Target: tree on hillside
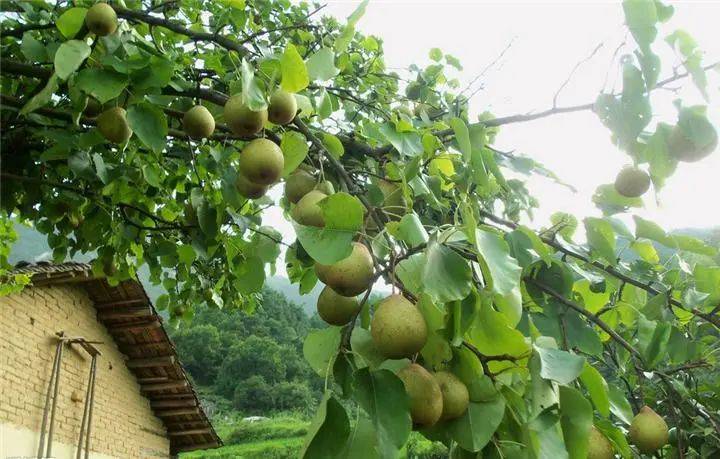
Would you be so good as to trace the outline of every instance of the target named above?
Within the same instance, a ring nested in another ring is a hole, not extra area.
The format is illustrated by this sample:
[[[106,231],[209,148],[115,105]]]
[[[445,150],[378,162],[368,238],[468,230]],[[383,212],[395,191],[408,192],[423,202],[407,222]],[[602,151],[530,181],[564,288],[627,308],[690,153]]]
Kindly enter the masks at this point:
[[[583,104],[514,115],[470,114],[471,89],[460,87],[456,75],[463,68],[456,58],[432,48],[428,66],[413,65],[402,75],[386,68],[382,40],[356,31],[366,1],[343,23],[322,15],[322,7],[283,0],[158,1],[5,0],[1,7],[2,218],[18,217],[46,234],[57,260],[79,251],[98,253],[93,269],[115,282],[135,275],[139,266],[148,265],[152,280],[167,289],[156,303],[176,321],[191,321],[195,307],[256,310],[265,278],[284,249],[288,275],[307,294],[321,280],[326,286],[318,301],[320,317],[334,325],[309,333],[302,346],[304,357],[325,382],[325,392],[302,454],[306,457],[397,457],[413,428],[451,447],[453,457],[630,457],[646,454],[709,458],[720,453],[720,406],[716,374],[720,303],[719,248],[689,236],[670,234],[646,218],[619,218],[642,206],[652,187],[658,193],[675,170],[710,155],[717,147],[717,133],[703,107],[676,100],[677,117],[656,118],[653,108],[657,91],[692,84],[707,100],[711,67],[689,32],[667,29],[674,8],[658,0],[627,0],[622,3],[628,33],[607,72],[621,73],[622,89],[605,89]],[[506,125],[582,111],[593,111],[632,164],[619,172],[614,183],[600,186],[592,199],[603,214],[579,221],[572,214],[556,213],[551,227],[534,229],[521,223],[538,204],[524,184],[528,176],[556,177],[533,158],[495,148],[495,135]],[[229,348],[217,382],[225,395],[245,404],[260,381],[280,381],[285,370],[281,349],[271,340],[258,336]],[[261,221],[264,209],[280,205],[298,237],[290,241]],[[242,368],[253,368],[254,383],[242,389],[222,379]],[[367,301],[380,279],[392,286],[394,294],[372,305]],[[274,201],[265,193],[282,180],[284,198]],[[656,246],[673,250],[673,265],[661,262]],[[349,413],[340,399],[353,399],[358,409]],[[679,64],[675,65],[660,49],[672,49]],[[10,269],[0,251],[1,277]],[[620,253],[628,249],[638,256],[630,261]]]

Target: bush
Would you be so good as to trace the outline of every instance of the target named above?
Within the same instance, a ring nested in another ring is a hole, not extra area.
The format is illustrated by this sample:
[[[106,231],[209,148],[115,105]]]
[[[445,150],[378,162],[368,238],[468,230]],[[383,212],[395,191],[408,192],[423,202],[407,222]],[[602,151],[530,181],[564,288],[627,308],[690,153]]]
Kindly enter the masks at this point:
[[[448,449],[441,442],[433,442],[426,439],[416,432],[412,432],[410,437],[406,446],[406,457],[412,459],[444,459],[449,457]]]
[[[238,383],[234,392],[233,403],[236,408],[244,413],[255,414],[267,414],[267,412],[273,405],[273,396],[271,388],[262,376],[256,375]]]
[[[228,437],[226,442],[229,444],[235,444],[253,442],[261,440],[268,440],[284,438],[302,437],[307,433],[308,423],[300,419],[289,417],[283,417],[262,421],[252,422],[240,421]]]
[[[313,398],[309,387],[304,383],[295,381],[291,382],[282,382],[273,387],[274,397],[274,405],[275,409],[285,411],[297,410],[307,412],[313,405]]]

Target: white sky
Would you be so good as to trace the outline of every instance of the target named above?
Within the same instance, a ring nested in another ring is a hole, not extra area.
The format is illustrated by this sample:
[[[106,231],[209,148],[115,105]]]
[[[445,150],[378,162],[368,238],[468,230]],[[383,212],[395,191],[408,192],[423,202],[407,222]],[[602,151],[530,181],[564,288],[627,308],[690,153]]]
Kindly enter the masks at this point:
[[[472,98],[471,109],[475,114],[488,109],[498,116],[543,110],[551,107],[554,94],[576,64],[587,57],[598,44],[605,43],[593,59],[581,66],[560,96],[558,106],[592,102],[602,87],[614,52],[625,36],[623,11],[619,2],[558,1],[554,2],[466,1],[372,0],[358,26],[361,32],[383,38],[387,67],[399,71],[413,63],[427,65],[429,48],[436,47],[459,58],[465,69],[456,75],[464,86],[496,58],[512,39],[513,44],[499,63],[482,78],[484,89]],[[612,182],[618,170],[632,161],[612,144],[609,132],[592,112],[580,112],[503,126],[495,147],[528,155],[539,161],[579,190],[575,194],[542,178],[531,179],[529,188],[542,204],[531,227],[542,227],[554,211],[566,211],[580,217],[600,214],[590,199],[598,185]],[[719,186],[720,176],[720,150],[698,163],[682,163],[657,196],[657,205],[651,192],[646,195],[646,208],[634,212],[658,223],[666,229],[720,226]],[[675,16],[661,28],[653,51],[679,64],[663,38],[679,27],[689,31],[705,53],[705,64],[720,60],[720,1],[670,2],[675,8]],[[653,101],[655,119],[673,123],[677,114],[671,102],[678,96],[668,91],[656,91]],[[710,116],[716,126],[720,125],[720,73],[709,72]],[[329,0],[323,12],[344,20],[360,2]],[[266,223],[278,227],[292,242],[292,230],[277,211],[266,213]],[[689,80],[683,80],[681,93],[688,103],[705,103]],[[630,35],[624,52],[631,52],[634,44]],[[616,74],[610,74],[606,88],[611,89]],[[663,68],[661,79],[673,73],[671,68]]]

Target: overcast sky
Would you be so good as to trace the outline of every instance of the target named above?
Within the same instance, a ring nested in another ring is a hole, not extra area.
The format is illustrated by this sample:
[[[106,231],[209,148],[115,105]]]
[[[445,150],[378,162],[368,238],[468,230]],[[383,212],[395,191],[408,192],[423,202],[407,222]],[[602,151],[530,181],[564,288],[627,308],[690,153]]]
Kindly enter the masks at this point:
[[[558,106],[592,102],[603,87],[621,89],[615,73],[607,74],[614,52],[625,39],[624,18],[620,2],[458,1],[438,1],[372,0],[358,26],[363,33],[375,35],[383,40],[386,66],[400,72],[412,63],[427,65],[429,48],[436,47],[459,58],[465,69],[456,75],[465,86],[501,53],[512,40],[512,45],[501,60],[481,80],[484,87],[470,102],[473,114],[488,110],[499,116],[543,110],[551,107],[553,96],[576,64],[589,56],[600,43],[604,44],[593,58],[578,69],[558,99]],[[503,126],[495,147],[528,155],[544,164],[577,189],[575,194],[540,177],[529,182],[530,191],[541,201],[541,208],[530,225],[536,228],[543,226],[554,211],[567,211],[581,217],[600,214],[590,199],[598,185],[612,182],[618,170],[632,161],[612,144],[609,132],[590,111],[550,117],[526,123]],[[667,229],[720,226],[720,150],[698,163],[681,163],[679,169],[657,196],[647,193],[646,208],[635,212]],[[697,2],[672,2],[676,14],[661,29],[653,51],[675,63],[680,62],[662,39],[678,27],[689,31],[705,53],[705,65],[720,60],[720,1]],[[654,119],[674,123],[677,114],[671,102],[678,96],[670,91],[656,91],[653,99]],[[720,73],[709,72],[710,116],[716,126],[720,124]],[[323,12],[343,19],[350,14],[360,2],[329,0]],[[679,93],[690,103],[705,103],[689,80],[685,80]],[[278,212],[268,213],[266,222],[278,227],[292,240],[291,231]],[[624,52],[632,52],[633,39],[629,36]],[[661,78],[672,74],[672,68],[663,68]]]

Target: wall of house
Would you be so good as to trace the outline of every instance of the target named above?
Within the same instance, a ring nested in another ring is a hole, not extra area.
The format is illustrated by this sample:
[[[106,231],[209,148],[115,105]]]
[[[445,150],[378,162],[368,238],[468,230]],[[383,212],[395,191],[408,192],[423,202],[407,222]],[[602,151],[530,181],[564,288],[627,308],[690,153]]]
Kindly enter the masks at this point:
[[[88,340],[103,342],[98,347],[102,353],[98,358],[91,442],[92,457],[100,459],[111,458],[156,458],[169,456],[169,442],[162,421],[151,412],[149,401],[141,394],[139,385],[124,363],[124,357],[105,328],[96,320],[96,311],[84,290],[78,285],[66,284],[50,286],[29,287],[20,293],[0,298],[0,458],[20,456],[35,457],[39,442],[39,435],[46,393],[53,363],[56,342],[52,337],[59,331],[64,331],[66,335],[81,336]],[[75,457],[74,450],[78,440],[91,357],[74,345],[64,349],[55,427],[53,457]],[[73,394],[81,396],[82,400],[73,401]]]

